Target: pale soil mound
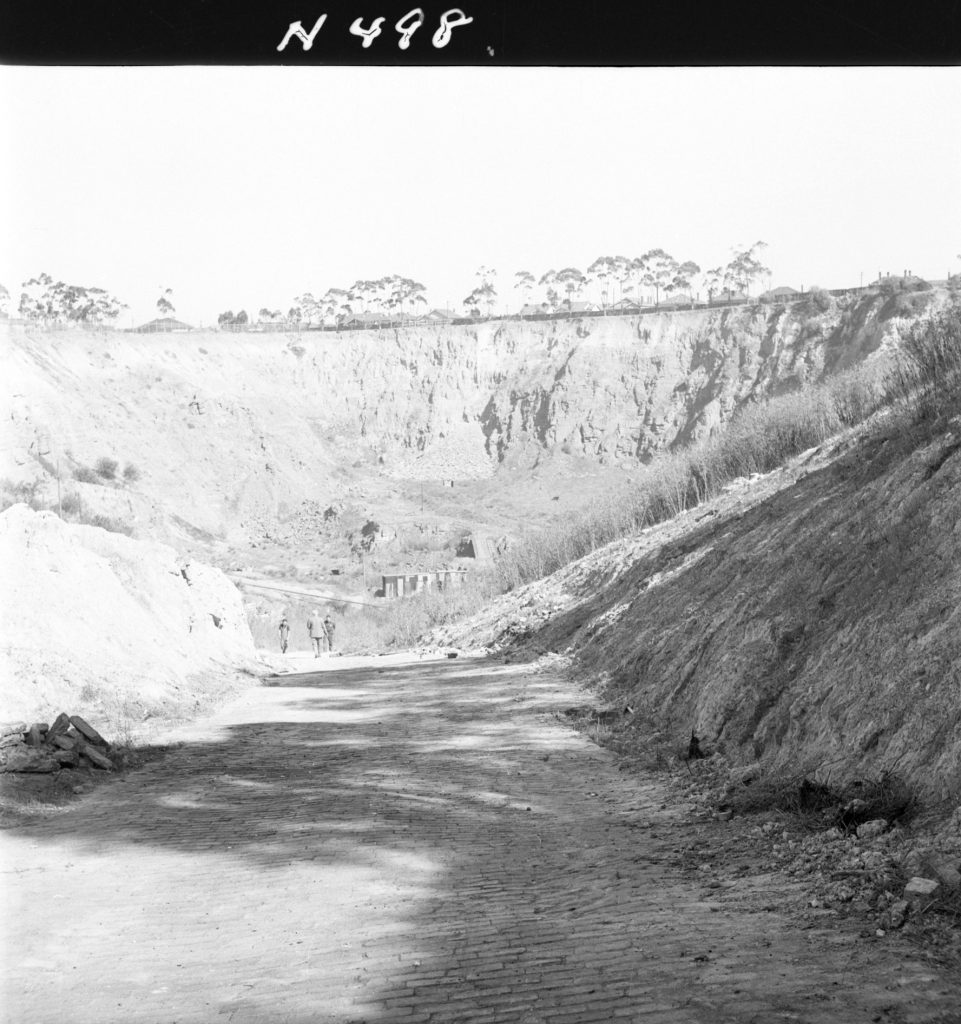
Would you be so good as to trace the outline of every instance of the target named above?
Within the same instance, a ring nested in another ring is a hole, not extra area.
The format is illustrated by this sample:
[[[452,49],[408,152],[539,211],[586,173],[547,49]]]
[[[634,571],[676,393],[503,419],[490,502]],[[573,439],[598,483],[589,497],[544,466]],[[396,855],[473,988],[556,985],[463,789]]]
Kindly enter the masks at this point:
[[[64,708],[97,721],[116,721],[122,708],[136,721],[182,704],[205,703],[203,695],[222,686],[237,668],[255,665],[255,650],[238,590],[218,569],[180,559],[173,549],[162,544],[140,541],[95,527],[67,524],[50,512],[34,512],[21,503],[0,513],[0,563],[4,575],[0,668],[3,681],[0,699],[0,719],[50,720]]]
[[[637,742],[643,742],[643,720],[664,729],[678,748],[695,732],[706,749],[719,749],[733,759],[807,768],[825,780],[874,777],[893,771],[928,800],[957,799],[961,789],[961,421],[955,420],[946,434],[921,442],[899,434],[899,428],[837,446],[836,459],[803,458],[763,481],[762,498],[726,494],[719,502],[598,552],[547,579],[510,594],[477,619],[435,638],[439,643],[512,648],[515,657],[554,652],[570,656],[574,669],[603,684],[608,700],[630,700],[639,708]]]

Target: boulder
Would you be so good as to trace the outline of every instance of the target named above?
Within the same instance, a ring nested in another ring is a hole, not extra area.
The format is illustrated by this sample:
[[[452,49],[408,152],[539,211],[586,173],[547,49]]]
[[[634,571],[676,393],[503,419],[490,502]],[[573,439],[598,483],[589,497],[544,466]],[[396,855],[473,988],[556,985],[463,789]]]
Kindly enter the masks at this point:
[[[108,742],[90,725],[80,716],[74,715],[70,717],[70,722],[80,735],[89,742],[105,749],[109,748]]]
[[[905,897],[928,897],[934,895],[941,886],[939,880],[918,876],[911,878],[905,887],[904,892]]]
[[[20,736],[27,732],[27,724],[24,722],[13,722],[9,723],[4,723],[0,724],[0,738],[5,738],[9,736]]]
[[[75,767],[79,766],[80,760],[79,754],[76,750],[64,749],[58,749],[53,752],[53,757],[61,767]]]
[[[33,747],[38,748],[41,744],[43,740],[43,735],[45,728],[41,728],[41,723],[35,723],[29,727],[27,734],[27,742]]]
[[[70,716],[65,713],[61,713],[55,720],[47,732],[47,740],[48,742],[57,735],[66,734],[70,727],[71,723]]]
[[[908,916],[910,905],[907,900],[902,899],[894,902],[884,914],[882,927],[892,930],[900,929],[904,924]]]
[[[961,887],[961,873],[956,862],[939,855],[932,855],[927,858],[927,864],[931,872],[939,882],[948,888],[956,889]]]
[[[882,834],[887,830],[888,824],[885,819],[873,819],[862,824],[857,828],[856,833],[858,839],[865,840],[876,838]]]
[[[102,752],[92,745],[81,741],[78,745],[78,752],[96,767],[105,770],[112,770],[114,766],[111,760],[105,756]]]
[[[760,763],[756,763],[732,768],[729,772],[729,782],[733,785],[748,785],[754,781],[760,776],[762,769]]]
[[[17,745],[23,743],[23,735],[19,733],[14,733],[3,736],[0,740],[0,749],[10,746]]]
[[[64,750],[73,750],[77,747],[78,741],[75,737],[62,734],[53,735],[52,742],[53,745]]]
[[[0,766],[5,764],[15,756],[22,756],[23,752],[31,750],[21,738],[17,737],[14,742],[6,743],[0,746]]]
[[[59,767],[58,762],[52,757],[48,756],[34,748],[24,745],[20,747],[10,747],[4,749],[4,762],[0,767],[0,772],[15,773],[46,773],[56,771]]]

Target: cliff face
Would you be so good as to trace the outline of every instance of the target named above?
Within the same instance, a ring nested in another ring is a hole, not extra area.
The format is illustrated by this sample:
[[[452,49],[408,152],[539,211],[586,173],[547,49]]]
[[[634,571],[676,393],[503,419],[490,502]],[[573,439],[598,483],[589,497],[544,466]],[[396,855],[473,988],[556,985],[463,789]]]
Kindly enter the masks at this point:
[[[43,331],[12,325],[3,332],[3,368],[11,395],[7,445],[0,474],[14,481],[30,480],[46,466],[45,486],[54,493],[53,460],[59,457],[64,476],[104,455],[140,469],[137,485],[105,493],[104,488],[71,481],[71,488],[107,513],[131,517],[156,536],[172,523],[211,539],[237,539],[254,524],[270,525],[308,501],[322,505],[347,493],[357,482],[384,477],[479,478],[515,461],[519,453],[554,449],[600,461],[632,463],[672,444],[698,437],[729,417],[745,399],[795,387],[892,347],[903,325],[878,296],[820,312],[803,305],[664,313],[659,315],[396,329],[382,332],[231,334],[203,331],[174,335],[140,335],[115,332]]]

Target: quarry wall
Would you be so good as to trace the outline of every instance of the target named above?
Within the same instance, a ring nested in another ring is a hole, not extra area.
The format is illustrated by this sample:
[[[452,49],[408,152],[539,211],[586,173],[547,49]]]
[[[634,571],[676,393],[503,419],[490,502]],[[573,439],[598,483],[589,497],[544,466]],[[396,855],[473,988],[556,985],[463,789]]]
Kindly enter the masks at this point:
[[[322,503],[341,496],[351,474],[482,477],[509,463],[512,453],[531,445],[613,463],[648,459],[661,449],[698,438],[731,416],[745,400],[787,390],[882,354],[893,346],[904,323],[881,295],[829,301],[825,309],[804,303],[536,322],[503,321],[371,331],[238,334],[213,331],[152,335],[83,330],[46,331],[18,325],[0,326],[0,350],[11,401],[0,475],[12,480],[51,479],[56,457],[68,474],[104,455],[135,464],[141,474],[135,488],[86,495],[112,513],[135,519],[145,535],[159,536],[172,521],[223,541],[243,536],[245,520],[269,521],[307,499]]]

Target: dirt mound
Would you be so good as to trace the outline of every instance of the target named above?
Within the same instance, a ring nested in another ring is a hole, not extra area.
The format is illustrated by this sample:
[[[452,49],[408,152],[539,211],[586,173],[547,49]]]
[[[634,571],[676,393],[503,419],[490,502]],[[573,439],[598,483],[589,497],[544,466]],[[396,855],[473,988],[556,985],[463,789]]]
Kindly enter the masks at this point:
[[[0,668],[4,681],[0,720],[49,718],[65,706],[96,719],[106,708],[114,721],[118,705],[125,705],[138,720],[160,708],[193,699],[237,667],[255,664],[255,651],[238,590],[218,569],[180,559],[172,548],[123,536],[96,527],[67,524],[50,512],[36,512],[17,504],[0,514],[0,556],[5,582]]]

